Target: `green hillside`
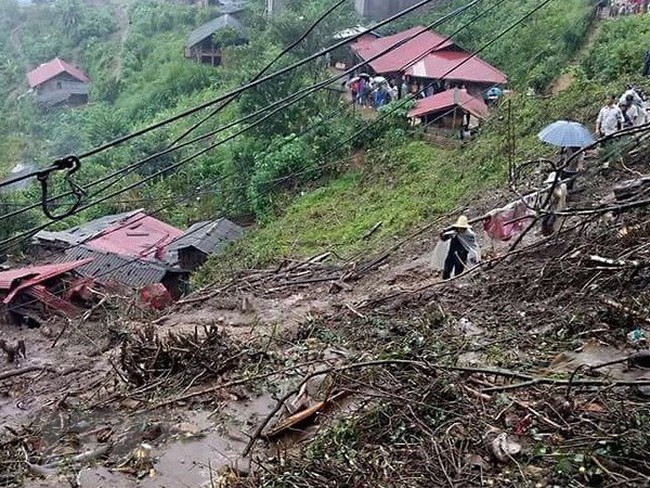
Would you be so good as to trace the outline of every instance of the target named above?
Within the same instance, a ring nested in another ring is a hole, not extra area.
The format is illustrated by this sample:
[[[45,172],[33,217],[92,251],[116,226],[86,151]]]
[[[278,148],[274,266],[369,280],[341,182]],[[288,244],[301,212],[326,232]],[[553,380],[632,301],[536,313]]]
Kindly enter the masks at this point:
[[[337,245],[344,251],[359,247],[359,236],[381,220],[382,226],[373,236],[374,243],[403,232],[423,219],[451,210],[476,191],[502,184],[506,159],[502,151],[494,151],[494,144],[505,136],[504,114],[496,114],[477,143],[464,151],[445,151],[432,148],[395,116],[365,132],[366,121],[343,107],[332,93],[321,91],[271,117],[241,135],[168,173],[55,225],[61,227],[104,214],[140,206],[152,210],[194,192],[198,194],[160,212],[159,216],[181,226],[203,218],[223,215],[260,225],[238,251],[246,262],[269,261],[287,253],[307,254],[322,246]],[[0,122],[0,153],[5,173],[18,162],[49,164],[55,156],[84,151],[198,105],[248,81],[331,5],[328,1],[290,2],[290,10],[269,22],[263,15],[263,1],[252,2],[246,18],[250,39],[249,45],[225,47],[224,65],[214,69],[183,58],[184,39],[193,28],[218,14],[214,9],[161,0],[111,2],[101,5],[73,0],[19,7],[13,0],[0,1],[0,44],[4,55],[0,81],[4,116]],[[530,84],[539,89],[555,77],[580,46],[591,20],[593,8],[588,0],[552,3],[480,54],[509,74],[511,86],[522,93]],[[56,55],[82,66],[93,81],[89,106],[42,112],[26,93],[25,71]],[[457,32],[455,37],[466,49],[481,49],[490,38],[536,6],[537,1],[484,1],[437,29],[447,33]],[[164,149],[203,115],[205,111],[85,160],[76,180],[82,185]],[[327,76],[323,62],[317,61],[244,94],[192,134],[206,134]],[[518,137],[518,157],[526,157],[544,149],[535,144],[533,134],[547,119],[574,111],[576,107],[522,97],[512,99]],[[350,5],[338,9],[272,69],[278,69],[332,43],[331,32],[359,22]],[[145,164],[115,181],[110,192],[133,184],[246,127],[246,123]],[[0,223],[0,238],[45,220],[38,210]],[[39,199],[37,188],[0,196],[10,209]],[[442,12],[408,17],[383,29],[387,32],[431,21]],[[597,100],[585,101],[586,119],[592,116]],[[446,9],[458,7],[462,2],[451,2]],[[358,131],[361,135],[341,145]]]

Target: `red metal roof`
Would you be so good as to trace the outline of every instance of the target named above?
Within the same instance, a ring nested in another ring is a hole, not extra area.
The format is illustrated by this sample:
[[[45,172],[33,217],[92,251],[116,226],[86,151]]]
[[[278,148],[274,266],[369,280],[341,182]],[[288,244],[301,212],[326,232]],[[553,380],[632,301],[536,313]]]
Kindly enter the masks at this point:
[[[4,300],[4,303],[9,303],[19,291],[70,271],[93,260],[91,259],[85,259],[72,262],[22,268],[0,272],[0,290],[11,291]]]
[[[79,81],[88,83],[91,80],[81,70],[57,57],[50,61],[41,65],[33,70],[27,73],[28,82],[31,88],[34,88],[55,77],[63,73],[67,73]]]
[[[420,78],[439,79],[458,80],[490,84],[504,84],[508,81],[506,75],[496,68],[476,56],[472,57],[470,53],[460,50],[445,50],[431,53],[421,60],[416,62],[406,70],[406,74]]]
[[[482,119],[486,117],[489,111],[487,105],[480,99],[472,96],[464,90],[458,89],[451,89],[423,99],[419,99],[415,107],[409,112],[408,116],[412,118],[435,113],[451,109],[455,106],[461,107],[477,117]]]
[[[84,311],[71,303],[49,292],[45,286],[41,285],[32,285],[24,292],[29,296],[31,296],[55,311],[62,312],[63,315],[72,318],[81,314]]]
[[[453,41],[427,29],[421,26],[417,26],[394,35],[372,40],[365,40],[352,44],[351,48],[361,59],[368,60],[401,41],[421,32],[426,31],[369,63],[373,70],[378,74],[385,74],[402,71],[422,56],[428,53],[454,46]]]
[[[137,257],[154,257],[157,248],[164,247],[177,238],[183,235],[183,231],[161,221],[149,216],[143,212],[138,212],[125,220],[107,228],[100,236],[87,242],[86,245],[95,249],[124,256]]]

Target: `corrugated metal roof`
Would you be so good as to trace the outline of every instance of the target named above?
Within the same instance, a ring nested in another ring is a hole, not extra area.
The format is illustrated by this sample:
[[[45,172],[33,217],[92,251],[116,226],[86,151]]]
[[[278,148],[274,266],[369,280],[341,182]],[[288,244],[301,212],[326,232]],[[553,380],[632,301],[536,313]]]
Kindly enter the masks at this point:
[[[18,292],[24,289],[47,280],[78,268],[91,260],[76,260],[71,262],[50,264],[48,265],[28,267],[4,271],[0,273],[0,289],[11,291],[4,300],[4,303],[9,303]]]
[[[491,84],[504,84],[508,81],[506,75],[496,68],[479,58],[465,51],[451,50],[437,51],[429,54],[424,58],[411,66],[406,70],[406,74],[417,77],[433,79],[460,80],[464,81]]]
[[[121,256],[90,248],[86,246],[78,246],[66,250],[63,259],[68,260],[74,260],[86,258],[93,258],[92,262],[78,268],[77,270],[81,275],[94,278],[100,282],[115,281],[136,288],[140,288],[148,284],[160,282],[168,272],[179,272],[167,266],[149,261]]]
[[[345,39],[362,34],[366,34],[378,38],[382,37],[380,34],[374,31],[367,27],[360,25],[350,28],[344,29],[335,33],[333,36],[334,39]]]
[[[243,228],[225,218],[212,221],[199,222],[193,225],[181,236],[168,245],[167,250],[171,252],[180,250],[184,248],[193,247],[208,255],[222,251],[227,245],[240,238],[243,234]]]
[[[49,292],[46,287],[39,285],[34,285],[25,291],[25,294],[38,300],[54,310],[62,312],[65,315],[69,317],[74,317],[81,314],[82,310],[71,303]]]
[[[157,248],[163,248],[175,239],[183,235],[183,231],[147,215],[143,212],[138,212],[130,217],[107,228],[97,237],[87,241],[86,245],[95,249],[132,257],[145,257],[154,255]]]
[[[41,65],[33,70],[27,73],[27,79],[31,88],[34,88],[55,77],[63,73],[67,73],[82,82],[88,83],[90,81],[86,74],[84,73],[78,68],[64,61],[57,57],[50,61]]]
[[[219,30],[228,27],[230,27],[236,30],[243,35],[245,31],[243,24],[230,13],[225,13],[192,31],[188,37],[187,46],[189,49],[212,35]]]
[[[157,248],[162,248],[175,239],[183,235],[183,231],[150,216],[141,210],[103,217],[66,231],[58,232],[41,231],[34,236],[34,242],[40,242],[61,243],[71,245],[85,244],[96,249],[132,257],[150,257],[154,255]]]
[[[62,231],[57,232],[41,231],[35,234],[34,241],[58,241],[71,244],[77,244],[97,236],[108,228],[116,224],[124,221],[132,216],[142,212],[142,208],[137,210],[117,214],[104,216],[81,225]]]
[[[434,32],[427,30],[420,25],[390,36],[372,40],[365,39],[351,45],[352,50],[363,60],[367,60],[379,54],[392,46],[425,30],[425,32],[397,47],[369,63],[377,74],[387,74],[401,71],[425,54],[438,50],[446,49],[454,46],[454,42]]]
[[[480,99],[472,96],[464,90],[456,89],[452,89],[418,100],[415,107],[408,114],[409,117],[417,117],[450,109],[455,106],[461,107],[469,112],[479,118],[485,118],[489,111],[487,105]]]

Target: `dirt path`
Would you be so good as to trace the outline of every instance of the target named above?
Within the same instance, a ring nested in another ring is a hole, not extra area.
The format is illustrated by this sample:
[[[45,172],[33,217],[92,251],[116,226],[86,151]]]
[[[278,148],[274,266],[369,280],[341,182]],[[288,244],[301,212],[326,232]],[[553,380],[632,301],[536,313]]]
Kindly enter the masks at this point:
[[[128,16],[128,7],[127,3],[123,1],[120,1],[115,4],[117,21],[119,27],[117,32],[113,36],[114,40],[119,44],[119,51],[115,59],[113,71],[115,79],[122,79],[123,60],[125,45],[125,43],[128,37],[130,24]]]
[[[20,36],[22,27],[18,26],[11,31],[10,38],[15,59],[22,61],[26,72],[30,70],[30,66],[25,57]]]
[[[581,47],[576,53],[572,61],[561,75],[551,84],[550,89],[551,94],[556,95],[569,88],[575,80],[574,70],[584,61],[591,50],[600,31],[602,19],[595,19],[592,23],[586,38]]]

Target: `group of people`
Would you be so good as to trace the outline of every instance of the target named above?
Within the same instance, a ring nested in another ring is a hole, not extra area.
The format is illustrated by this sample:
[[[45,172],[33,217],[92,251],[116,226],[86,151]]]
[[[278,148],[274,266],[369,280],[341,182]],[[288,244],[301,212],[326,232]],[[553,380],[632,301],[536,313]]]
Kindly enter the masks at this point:
[[[599,16],[602,18],[648,13],[650,6],[650,0],[600,0],[598,7]]]
[[[561,212],[566,209],[568,193],[573,190],[575,180],[584,168],[584,153],[580,147],[562,147],[555,165],[560,168],[559,173],[553,172],[549,174],[545,182],[546,190],[529,195],[503,208],[495,209],[482,219],[485,232],[491,239],[507,240],[520,231],[529,214],[530,208],[537,207],[542,201],[546,204],[544,217],[541,222],[541,234],[547,236],[557,233],[562,224]],[[481,256],[476,236],[466,216],[460,216],[454,224],[440,235],[440,240],[434,251],[434,268],[442,270],[442,278],[446,280],[461,273],[479,263]],[[643,91],[629,84],[626,91],[619,97],[613,95],[609,97],[605,106],[600,110],[596,123],[596,135],[600,137],[609,136],[625,128],[639,126],[650,122],[650,107]]]
[[[420,99],[432,96],[453,87],[450,83],[439,80],[431,80],[422,82],[407,76],[388,79],[382,76],[373,77],[365,73],[349,78],[345,85],[349,94],[350,100],[364,107],[371,107],[377,109],[390,102],[410,96],[415,99]],[[495,87],[485,92],[486,103],[493,103],[503,94],[499,88]],[[464,85],[456,86],[461,89],[466,89]]]
[[[629,84],[626,91],[619,97],[612,95],[609,96],[605,106],[600,110],[596,122],[596,134],[602,137],[609,136],[622,129],[639,126],[644,124],[650,121],[650,105],[647,100],[645,93]]]
[[[395,82],[379,76],[373,78],[366,74],[352,77],[346,84],[351,100],[358,105],[365,107],[372,107],[377,109],[403,96],[404,90],[400,90]]]

